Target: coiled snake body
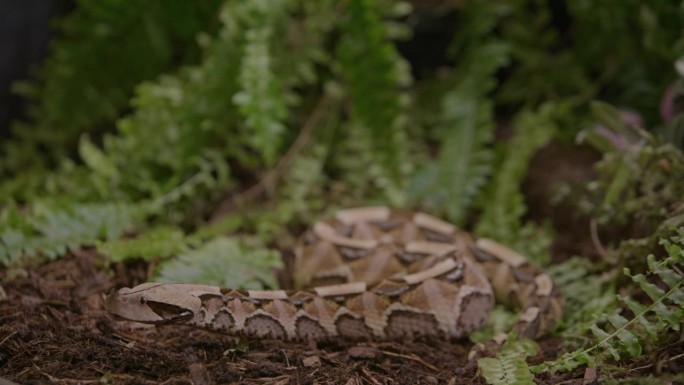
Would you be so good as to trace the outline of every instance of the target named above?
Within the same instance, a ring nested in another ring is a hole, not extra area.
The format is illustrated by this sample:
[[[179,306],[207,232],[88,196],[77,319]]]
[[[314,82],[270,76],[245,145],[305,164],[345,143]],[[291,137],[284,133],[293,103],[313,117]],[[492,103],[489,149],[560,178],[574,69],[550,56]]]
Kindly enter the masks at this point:
[[[448,223],[424,213],[405,213],[393,211],[386,207],[364,207],[338,211],[334,218],[318,222],[301,237],[295,252],[294,281],[299,290],[280,290],[264,291],[228,289],[206,285],[149,283],[112,292],[106,298],[106,310],[125,319],[141,322],[191,325],[235,335],[286,340],[319,340],[335,338],[355,340],[372,340],[464,337],[484,323],[495,300],[521,309],[522,314],[515,328],[520,335],[533,338],[542,334],[561,317],[563,302],[558,290],[548,275],[533,267],[524,257],[502,245],[487,239],[476,239]]]

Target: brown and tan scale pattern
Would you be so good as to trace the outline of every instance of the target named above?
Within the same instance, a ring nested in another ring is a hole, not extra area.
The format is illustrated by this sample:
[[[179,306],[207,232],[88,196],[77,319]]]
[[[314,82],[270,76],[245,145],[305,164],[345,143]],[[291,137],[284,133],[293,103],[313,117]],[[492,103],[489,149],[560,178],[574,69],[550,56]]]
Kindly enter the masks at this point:
[[[523,312],[515,329],[523,336],[537,337],[561,318],[563,301],[550,277],[532,266],[523,256],[491,240],[476,239],[448,223],[424,213],[400,213],[385,207],[365,207],[340,211],[331,219],[318,222],[302,236],[297,248],[293,277],[299,290],[258,291],[226,289],[205,285],[149,283],[113,292],[106,297],[106,308],[111,313],[130,320],[149,323],[185,324],[246,337],[291,340],[319,340],[335,338],[365,340],[438,338],[462,338],[481,326],[488,316],[495,299],[505,304],[520,308]],[[506,336],[497,336],[499,344]]]

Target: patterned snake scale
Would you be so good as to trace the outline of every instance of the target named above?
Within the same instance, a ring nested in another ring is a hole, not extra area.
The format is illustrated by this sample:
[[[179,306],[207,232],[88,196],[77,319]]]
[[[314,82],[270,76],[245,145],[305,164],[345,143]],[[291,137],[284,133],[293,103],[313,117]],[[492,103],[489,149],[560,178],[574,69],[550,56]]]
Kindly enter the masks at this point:
[[[495,301],[520,309],[522,314],[514,328],[520,335],[532,338],[539,337],[562,316],[563,299],[549,276],[534,267],[523,256],[491,240],[477,239],[446,222],[424,213],[397,212],[385,207],[363,207],[339,211],[332,219],[318,222],[300,238],[295,251],[294,281],[299,290],[282,290],[262,291],[227,289],[208,285],[149,283],[112,292],[106,298],[106,310],[125,319],[147,323],[188,325],[246,337],[291,340],[323,340],[330,339],[365,340],[459,338],[466,336],[485,322]],[[507,335],[499,335],[497,343],[504,341]]]

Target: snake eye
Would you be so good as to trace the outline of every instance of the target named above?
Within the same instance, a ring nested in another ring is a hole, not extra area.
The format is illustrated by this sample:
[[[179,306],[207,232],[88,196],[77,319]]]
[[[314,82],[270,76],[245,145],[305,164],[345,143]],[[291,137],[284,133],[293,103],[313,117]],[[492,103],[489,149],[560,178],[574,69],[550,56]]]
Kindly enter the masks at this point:
[[[139,299],[140,304],[143,305],[147,302],[146,301],[145,298],[141,296]]]

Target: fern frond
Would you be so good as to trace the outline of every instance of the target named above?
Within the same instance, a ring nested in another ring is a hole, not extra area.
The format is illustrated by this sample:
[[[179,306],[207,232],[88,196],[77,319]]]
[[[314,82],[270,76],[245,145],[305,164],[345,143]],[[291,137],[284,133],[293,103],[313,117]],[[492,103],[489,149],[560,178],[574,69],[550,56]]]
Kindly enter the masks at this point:
[[[532,156],[542,147],[547,144],[556,129],[555,124],[548,118],[553,106],[547,103],[536,113],[526,111],[522,112],[515,121],[516,132],[506,145],[507,151],[501,166],[494,179],[491,196],[477,225],[477,231],[480,235],[490,237],[504,242],[514,240],[514,236],[508,232],[520,228],[520,220],[526,210],[520,190],[520,185],[526,174]]]
[[[110,203],[86,204],[76,205],[70,208],[54,210],[47,209],[29,218],[25,228],[9,228],[0,229],[0,265],[4,266],[18,262],[25,255],[31,256],[40,255],[53,259],[66,253],[69,248],[93,244],[99,239],[114,239],[119,237],[127,227],[131,226],[136,220],[138,214],[136,208],[130,205]]]
[[[252,170],[262,164],[273,164],[288,134],[286,121],[290,113],[288,108],[298,102],[291,89],[311,80],[304,67],[312,68],[314,61],[320,59],[311,47],[321,43],[323,36],[307,37],[293,50],[288,45],[300,31],[293,27],[327,31],[318,25],[295,21],[290,0],[276,1],[226,2],[221,12],[222,27],[215,39],[204,39],[205,54],[201,63],[139,86],[133,102],[134,112],[118,122],[118,135],[105,137],[103,153],[122,175],[125,169],[126,178],[111,178],[111,168],[93,168],[93,162],[87,162],[94,174],[108,183],[109,190],[134,199],[164,199],[191,179],[204,178],[206,186],[210,181],[198,162],[210,161],[217,168],[227,169],[230,161]],[[217,185],[227,182],[216,178]],[[287,65],[297,65],[297,72]]]
[[[464,5],[462,30],[454,37],[451,48],[456,64],[454,72],[456,79],[451,89],[442,96],[440,114],[437,123],[437,138],[442,144],[436,161],[429,164],[415,175],[410,193],[412,200],[437,212],[445,212],[451,221],[462,225],[473,199],[483,188],[490,174],[494,157],[492,149],[488,147],[493,138],[494,125],[493,116],[493,104],[488,95],[497,84],[496,72],[509,63],[510,51],[508,44],[495,37],[493,30],[502,14],[501,5],[485,1],[469,1]]]
[[[139,237],[131,239],[115,239],[104,242],[100,241],[97,244],[97,249],[101,254],[105,255],[109,263],[114,263],[123,261],[128,259],[139,258],[146,260],[169,257],[173,255],[176,255],[185,249],[184,235],[182,231],[176,228],[164,226],[160,226],[144,233]]]
[[[268,165],[272,165],[279,149],[285,129],[284,123],[287,113],[282,86],[273,70],[273,60],[271,44],[274,40],[274,25],[277,25],[277,19],[282,19],[287,8],[288,0],[278,0],[274,1],[251,1],[252,8],[248,11],[250,28],[245,31],[244,51],[240,65],[239,82],[240,89],[233,97],[233,102],[238,105],[249,131],[247,136],[254,148],[258,150]]]
[[[156,198],[169,192],[198,171],[196,159],[201,158],[204,152],[219,144],[220,119],[232,120],[235,112],[223,93],[231,93],[233,81],[228,79],[224,82],[222,78],[232,72],[236,74],[236,69],[220,60],[220,64],[208,59],[207,68],[189,70],[178,77],[164,77],[157,84],[148,83],[139,87],[135,113],[119,122],[119,135],[104,138],[104,152],[121,172],[125,170],[126,178],[115,182],[111,190],[136,198]],[[97,171],[93,170],[96,177],[103,177]],[[199,82],[212,86],[199,86]],[[201,110],[203,117],[196,116]]]
[[[383,174],[382,170],[374,158],[367,144],[367,134],[364,128],[357,125],[346,124],[342,128],[345,133],[344,139],[335,144],[331,168],[339,170],[343,177],[345,191],[340,197],[342,204],[354,204],[369,197],[377,194],[377,176]]]
[[[589,262],[578,257],[574,257],[564,262],[548,266],[545,270],[553,279],[555,284],[561,289],[565,302],[564,319],[568,329],[563,334],[570,337],[583,335],[589,328],[587,321],[594,321],[594,315],[615,310],[617,300],[613,283],[615,274],[609,273],[597,274],[590,270]]]
[[[240,119],[240,113],[231,99],[240,89],[239,82],[247,32],[253,24],[264,20],[250,18],[251,3],[238,3],[228,2],[221,11],[222,28],[217,37],[206,43],[204,58],[198,66],[185,68],[173,75],[166,75],[153,82],[144,83],[138,87],[133,103],[134,112],[118,122],[118,135],[105,137],[103,151],[120,172],[125,169],[126,178],[113,182],[112,190],[133,198],[157,198],[166,194],[200,171],[197,161],[212,156],[214,162],[218,158],[210,154],[219,154],[225,165],[228,153],[246,163],[251,157],[239,141],[228,141],[228,137],[240,138],[237,123]]]
[[[478,367],[488,384],[495,385],[526,385],[535,384],[534,380],[534,376],[526,362],[525,357],[536,354],[538,347],[533,341],[527,340],[515,340],[507,343],[499,354],[494,358],[482,358],[478,360]]]
[[[80,139],[79,144],[79,154],[86,167],[93,171],[88,175],[94,189],[99,192],[101,196],[107,196],[112,187],[120,183],[121,173],[119,169],[111,157],[106,154],[99,147],[92,143],[87,135],[83,135]]]
[[[499,169],[493,179],[482,215],[476,226],[476,233],[510,245],[534,259],[540,259],[539,251],[529,247],[532,239],[543,240],[544,245],[550,242],[547,235],[546,239],[538,238],[538,231],[531,225],[522,226],[521,220],[526,211],[526,208],[520,186],[527,172],[531,158],[537,151],[547,144],[557,130],[554,116],[563,106],[548,103],[541,106],[536,112],[524,111],[518,115],[515,121],[516,132],[506,145],[506,153]],[[523,232],[527,238],[522,237]]]
[[[410,193],[412,201],[417,202],[435,211],[446,211],[448,218],[461,225],[473,198],[485,184],[491,169],[494,153],[486,147],[493,137],[492,106],[490,102],[473,98],[472,94],[457,91],[448,92],[443,99],[442,120],[444,140],[437,160],[422,170],[414,177],[412,189]]]
[[[648,256],[649,271],[647,275],[641,274],[631,275],[628,268],[624,272],[651,300],[649,304],[644,304],[630,297],[618,297],[634,313],[631,320],[615,312],[600,315],[599,321],[607,321],[611,329],[602,328],[598,323],[591,325],[591,331],[599,341],[589,347],[565,354],[556,361],[542,364],[533,369],[538,370],[548,370],[553,371],[573,368],[583,364],[595,364],[597,357],[602,352],[607,352],[616,360],[620,360],[624,353],[633,358],[639,357],[642,353],[645,344],[658,341],[656,340],[671,331],[679,332],[681,320],[684,319],[684,304],[682,290],[684,283],[684,274],[676,267],[684,263],[684,228],[679,228],[671,239],[660,240],[669,255],[664,260],[657,260],[653,254]],[[662,284],[657,285],[649,281],[649,277],[657,278]]]
[[[181,282],[206,284],[247,289],[275,288],[277,284],[272,269],[282,268],[282,260],[277,252],[258,246],[250,246],[248,242],[226,237],[217,237],[197,249],[188,252],[164,263],[159,266],[154,275],[154,280],[161,282]]]
[[[112,239],[104,241],[98,241],[96,245],[99,252],[105,256],[108,263],[114,263],[132,259],[141,259],[145,260],[164,259],[180,254],[201,246],[207,241],[236,231],[243,223],[242,217],[234,215],[229,215],[220,220],[200,227],[194,233],[187,235],[178,228],[165,225],[158,226],[143,232],[133,238]]]
[[[321,186],[325,186],[328,180],[323,171],[325,159],[329,152],[328,148],[318,144],[305,153],[301,154],[294,159],[288,172],[283,178],[284,185],[281,191],[283,203],[288,206],[288,210],[292,215],[296,214],[301,215],[314,215],[322,209],[324,205],[324,201],[320,198],[321,194]],[[281,224],[285,227],[286,223]]]
[[[381,174],[376,177],[380,187],[389,189],[404,185],[408,169],[406,149],[405,125],[407,120],[405,107],[408,102],[408,94],[401,89],[410,83],[410,76],[407,70],[408,66],[388,39],[386,30],[378,14],[378,9],[374,2],[367,0],[350,0],[346,22],[342,26],[342,36],[337,48],[340,69],[346,82],[352,105],[351,124],[360,128],[363,133],[366,150],[380,168]]]
[[[187,237],[188,246],[195,247],[208,240],[219,236],[229,234],[234,232],[243,225],[243,218],[237,215],[227,215],[222,218],[201,227]]]

